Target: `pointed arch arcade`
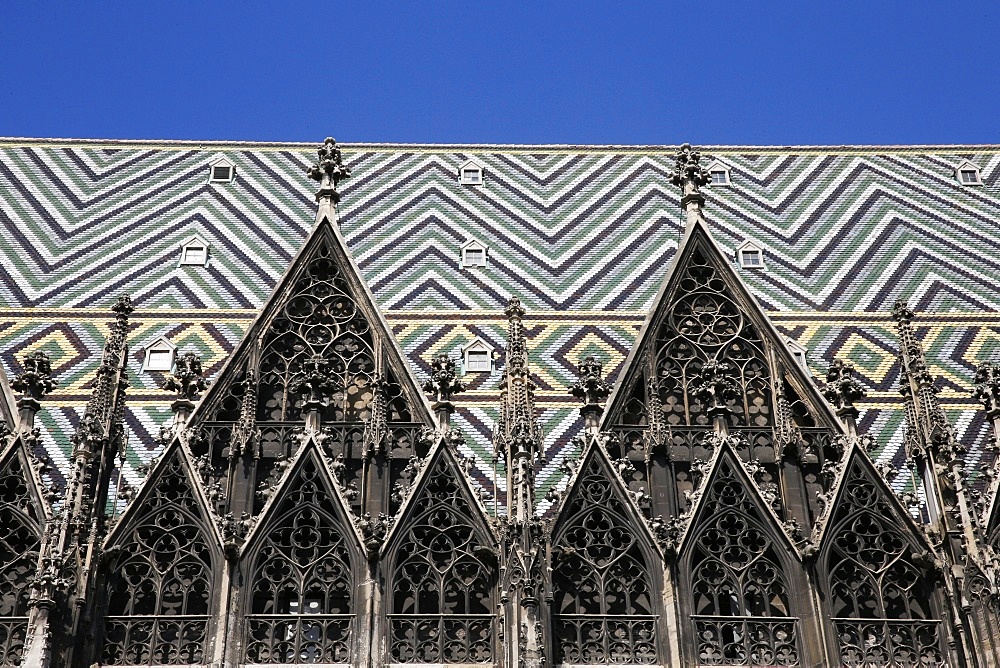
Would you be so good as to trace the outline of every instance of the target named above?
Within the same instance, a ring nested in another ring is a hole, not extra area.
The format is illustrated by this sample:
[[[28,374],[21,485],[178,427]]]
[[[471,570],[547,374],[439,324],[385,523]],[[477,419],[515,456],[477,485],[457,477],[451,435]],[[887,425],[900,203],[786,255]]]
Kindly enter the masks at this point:
[[[442,664],[495,662],[496,626],[496,595],[498,568],[495,546],[484,517],[472,498],[468,486],[461,482],[463,473],[443,442],[430,456],[429,462],[391,540],[386,562],[391,596],[388,613],[389,659],[393,663]]]
[[[157,467],[152,471],[144,489],[130,507],[136,513],[124,516],[112,536],[108,551],[113,555],[105,567],[106,589],[103,607],[103,642],[100,654],[102,665],[116,666],[157,665],[189,665],[206,663],[217,570],[221,560],[218,541],[209,525],[205,509],[199,500],[176,440]]]
[[[354,599],[361,561],[360,546],[315,446],[308,445],[267,515],[244,558],[247,588],[244,606],[244,651],[247,664],[346,664],[353,662],[358,602]]]
[[[649,565],[656,559],[654,551],[639,537],[643,535],[642,519],[627,505],[620,485],[615,485],[611,476],[616,475],[592,444],[552,535],[553,555],[552,576],[554,600],[552,608],[556,662],[570,664],[654,664],[658,661],[657,610],[659,583]]]
[[[890,493],[873,468],[861,460],[867,457],[854,449],[849,460],[836,504],[832,511],[820,555],[821,575],[839,646],[839,661],[845,666],[898,665],[945,666],[941,630],[941,600],[932,571],[931,555],[910,529],[904,527],[905,520],[898,505],[889,499]]]
[[[765,519],[759,500],[749,489],[750,479],[736,468],[742,466],[727,444],[709,480],[683,546],[679,563],[687,595],[683,597],[689,607],[695,642],[696,664],[701,665],[737,665],[795,666],[800,663],[799,621],[793,601],[795,597],[794,580],[789,572],[787,540],[777,534],[779,530]]]

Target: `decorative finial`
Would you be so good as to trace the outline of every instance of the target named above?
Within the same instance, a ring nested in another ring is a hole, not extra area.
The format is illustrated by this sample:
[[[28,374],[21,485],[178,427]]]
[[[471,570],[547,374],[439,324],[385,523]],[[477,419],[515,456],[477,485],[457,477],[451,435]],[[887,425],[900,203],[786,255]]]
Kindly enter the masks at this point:
[[[692,149],[690,144],[684,143],[675,157],[675,167],[670,176],[670,180],[673,185],[679,186],[682,190],[681,206],[689,213],[689,222],[704,203],[705,199],[700,191],[700,187],[706,185],[710,180],[709,172],[699,164],[701,155],[698,151]]]
[[[25,398],[37,401],[41,399],[55,388],[57,383],[51,376],[51,365],[48,355],[41,351],[37,351],[26,355],[23,359],[23,372],[11,380],[11,386],[14,390],[24,394]]]
[[[894,320],[901,325],[908,323],[914,319],[914,312],[909,308],[907,302],[904,300],[897,300],[892,308],[891,315]]]
[[[204,377],[200,355],[189,351],[182,354],[177,358],[173,373],[168,375],[161,387],[165,390],[175,392],[177,400],[195,401],[199,392],[206,390],[209,384]]]
[[[994,419],[1000,417],[1000,364],[984,362],[977,368],[974,381],[976,385],[971,395],[984,405],[987,416]]]
[[[587,356],[578,364],[578,381],[567,388],[570,394],[583,401],[584,405],[580,410],[585,420],[585,426],[588,432],[596,433],[599,426],[599,417],[603,411],[599,404],[608,397],[611,391],[611,387],[604,378],[602,363],[596,360],[594,356]]]
[[[730,412],[729,403],[739,397],[739,389],[733,378],[732,367],[726,362],[714,360],[705,362],[698,374],[692,379],[691,392],[705,408],[708,415],[716,419],[716,427],[721,431],[728,431],[724,419]]]
[[[823,390],[824,396],[839,410],[852,409],[856,411],[854,402],[865,397],[866,392],[862,385],[852,376],[855,370],[854,365],[837,358],[830,366],[827,373],[827,383]]]
[[[120,320],[127,319],[134,310],[130,295],[126,294],[122,294],[111,308],[111,309],[116,315],[116,320]]]
[[[328,137],[318,149],[318,163],[307,170],[310,178],[320,183],[320,188],[316,194],[317,202],[325,197],[331,198],[334,203],[339,203],[340,195],[336,189],[339,182],[351,177],[351,168],[343,164],[341,151],[334,138]]]
[[[525,312],[518,297],[511,297],[508,301],[504,312],[508,320],[519,320],[524,317]]]
[[[433,358],[431,362],[431,378],[424,382],[423,387],[424,391],[435,395],[436,401],[441,402],[450,402],[453,395],[466,390],[465,385],[458,378],[456,361],[444,353]]]

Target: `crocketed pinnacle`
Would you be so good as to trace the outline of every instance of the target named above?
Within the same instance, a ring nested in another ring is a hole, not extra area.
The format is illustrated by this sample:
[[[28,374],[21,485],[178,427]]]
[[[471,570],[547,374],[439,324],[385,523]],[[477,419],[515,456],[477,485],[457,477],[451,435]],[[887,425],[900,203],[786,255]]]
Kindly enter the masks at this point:
[[[690,144],[684,143],[675,157],[675,167],[669,178],[672,184],[680,187],[682,191],[681,206],[687,212],[689,225],[699,213],[706,200],[699,189],[708,183],[710,178],[709,172],[700,165],[701,153],[691,148]]]

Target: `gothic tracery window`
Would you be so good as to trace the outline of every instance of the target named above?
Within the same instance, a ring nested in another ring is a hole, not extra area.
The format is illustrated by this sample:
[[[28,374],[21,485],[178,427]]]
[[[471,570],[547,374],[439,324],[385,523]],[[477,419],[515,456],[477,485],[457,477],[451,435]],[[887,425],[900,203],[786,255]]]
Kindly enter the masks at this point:
[[[797,665],[799,661],[797,642],[797,620],[791,612],[789,587],[778,551],[784,548],[776,544],[744,482],[734,468],[738,463],[722,455],[698,512],[701,519],[692,529],[690,557],[685,562],[690,579],[692,613],[699,665]]]
[[[602,466],[593,454],[585,463],[553,539],[554,561],[552,574],[555,597],[553,608],[557,662],[571,664],[651,664],[656,662],[656,616],[653,608],[654,588],[647,561],[637,537],[639,533],[629,519],[632,515],[615,492],[608,476],[615,474]]]
[[[353,595],[355,587],[351,557],[358,552],[345,531],[343,514],[336,509],[332,490],[322,478],[320,464],[312,454],[306,452],[307,457],[291,480],[282,500],[278,504],[258,547],[254,550],[248,580],[248,608],[245,620],[245,640],[246,662],[253,664],[300,664],[350,663],[355,610]]]
[[[494,593],[497,575],[496,555],[487,538],[476,525],[474,508],[456,477],[462,473],[440,453],[434,460],[409,509],[391,561],[391,612],[389,622],[391,661],[402,663],[490,663],[494,662],[495,608]]]
[[[119,549],[108,570],[108,587],[105,608],[102,660],[103,665],[188,665],[206,662],[205,644],[208,633],[211,594],[213,590],[213,551],[209,545],[203,512],[196,499],[176,448],[158,471],[147,496],[141,499],[142,510],[116,545]]]
[[[832,516],[827,530],[832,535],[824,556],[829,597],[840,646],[840,661],[849,666],[886,665],[911,666],[943,666],[939,620],[936,615],[934,583],[925,565],[918,563],[922,550],[893,519],[896,515],[885,494],[855,459],[844,479],[842,497]]]
[[[28,486],[27,472],[17,449],[11,449],[0,467],[0,553],[0,665],[18,665],[26,636],[29,608],[30,584],[36,574],[42,522],[44,518],[40,517]]]

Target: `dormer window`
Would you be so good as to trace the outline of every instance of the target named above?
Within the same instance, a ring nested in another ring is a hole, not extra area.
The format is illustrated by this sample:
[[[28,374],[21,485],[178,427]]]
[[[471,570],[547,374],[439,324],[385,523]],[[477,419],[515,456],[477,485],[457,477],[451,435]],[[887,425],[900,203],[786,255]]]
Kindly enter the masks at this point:
[[[145,349],[145,356],[142,370],[146,372],[169,372],[173,365],[176,348],[171,342],[164,337],[162,337]]]
[[[233,164],[225,158],[220,158],[210,163],[210,182],[215,183],[228,183],[233,180],[235,169]]]
[[[485,267],[487,263],[487,258],[488,248],[482,243],[473,239],[464,243],[460,248],[461,254],[460,268],[464,269],[472,267]]]
[[[966,160],[956,168],[956,175],[959,183],[966,186],[973,185],[982,185],[982,182],[979,168],[974,164]]]
[[[209,245],[200,237],[196,236],[191,238],[183,244],[181,250],[180,265],[206,266],[208,262]]]
[[[478,337],[462,349],[464,363],[465,373],[490,373],[493,369],[493,347]]]
[[[709,166],[707,170],[710,176],[710,184],[713,186],[723,185],[728,185],[731,183],[730,172],[730,168],[717,160]]]
[[[807,357],[808,353],[808,349],[792,339],[786,339],[786,344],[795,362],[804,369],[808,370],[808,361]]]
[[[765,269],[763,250],[758,246],[752,242],[745,242],[737,251],[737,258],[741,268],[756,269]]]
[[[459,174],[460,184],[465,185],[483,185],[483,166],[476,162],[471,160],[463,164],[459,169]]]

